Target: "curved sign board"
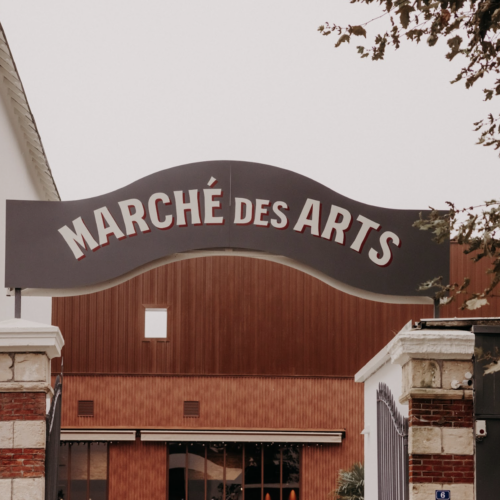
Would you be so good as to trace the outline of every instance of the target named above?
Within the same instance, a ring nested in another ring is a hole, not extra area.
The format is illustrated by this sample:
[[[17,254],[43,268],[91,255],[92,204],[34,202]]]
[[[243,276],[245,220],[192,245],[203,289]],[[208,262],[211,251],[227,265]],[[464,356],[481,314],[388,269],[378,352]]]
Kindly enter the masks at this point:
[[[430,234],[411,227],[420,214],[418,210],[393,210],[366,205],[345,197],[306,177],[283,169],[260,164],[231,161],[211,161],[180,166],[153,174],[115,192],[85,200],[60,202],[7,201],[6,286],[12,288],[43,289],[46,295],[68,294],[98,290],[105,283],[117,284],[148,264],[159,265],[171,259],[203,255],[229,249],[246,256],[250,250],[257,257],[280,261],[304,270],[350,293],[374,300],[404,303],[430,303],[431,292],[417,292],[418,284],[437,276],[449,277],[449,246],[432,243]]]

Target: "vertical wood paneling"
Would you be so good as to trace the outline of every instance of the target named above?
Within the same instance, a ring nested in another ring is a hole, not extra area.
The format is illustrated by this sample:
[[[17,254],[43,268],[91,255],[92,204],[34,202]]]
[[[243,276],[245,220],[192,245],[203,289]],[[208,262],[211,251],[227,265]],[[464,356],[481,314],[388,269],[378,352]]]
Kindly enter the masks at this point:
[[[113,443],[109,445],[109,473],[108,477],[109,489],[109,500],[166,500],[167,456],[167,446],[163,443],[143,443],[139,440],[129,443]]]
[[[85,296],[54,299],[53,322],[61,328],[66,342],[63,352],[66,373],[120,373],[328,375],[352,376],[388,342],[410,320],[432,317],[432,306],[384,304],[363,300],[340,292],[312,277],[285,266],[261,260],[229,256],[187,260],[157,268],[109,290]],[[472,279],[471,289],[484,289],[490,278],[484,274],[488,263],[473,264],[458,245],[451,244],[451,275],[453,281],[460,281],[464,275]],[[168,342],[144,341],[143,304],[166,304],[172,317],[169,323]],[[459,304],[454,303],[442,309],[441,317],[500,316],[500,301],[492,297],[490,306],[474,311],[459,311]],[[58,372],[60,364],[59,359],[53,363],[54,372]]]
[[[357,384],[350,378],[265,377],[201,376],[139,376],[103,375],[99,376],[66,374],[64,382],[64,397],[62,409],[62,426],[68,428],[114,427],[133,428],[193,428],[300,429],[346,429],[348,442],[352,442],[362,430],[363,384]],[[200,401],[200,418],[183,418],[183,401]],[[79,400],[94,400],[94,418],[78,417],[77,406]]]

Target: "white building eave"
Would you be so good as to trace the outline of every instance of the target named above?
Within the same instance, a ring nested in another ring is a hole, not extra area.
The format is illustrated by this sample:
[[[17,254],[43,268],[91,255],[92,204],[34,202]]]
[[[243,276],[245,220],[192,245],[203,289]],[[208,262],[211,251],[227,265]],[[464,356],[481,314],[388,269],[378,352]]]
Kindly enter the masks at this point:
[[[60,197],[52,175],[39,133],[14,61],[2,26],[0,23],[0,85],[5,89],[6,103],[10,109],[17,135],[26,160],[31,167],[38,180],[44,198],[48,201],[60,201]]]

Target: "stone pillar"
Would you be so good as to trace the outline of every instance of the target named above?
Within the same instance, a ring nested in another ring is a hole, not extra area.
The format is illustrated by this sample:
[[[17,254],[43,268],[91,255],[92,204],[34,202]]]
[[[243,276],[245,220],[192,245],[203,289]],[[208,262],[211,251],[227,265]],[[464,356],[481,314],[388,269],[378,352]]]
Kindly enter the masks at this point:
[[[400,402],[409,404],[409,448],[410,500],[435,499],[435,490],[450,490],[452,500],[474,500],[474,470],[473,391],[469,381],[473,370],[474,335],[466,331],[444,330],[417,330],[400,332],[388,347],[393,362],[402,365],[403,375],[403,390]]]
[[[60,356],[64,341],[58,327],[36,323],[20,319],[0,322],[0,500],[44,500],[45,482],[46,411],[48,399],[52,395],[50,361],[54,357]]]

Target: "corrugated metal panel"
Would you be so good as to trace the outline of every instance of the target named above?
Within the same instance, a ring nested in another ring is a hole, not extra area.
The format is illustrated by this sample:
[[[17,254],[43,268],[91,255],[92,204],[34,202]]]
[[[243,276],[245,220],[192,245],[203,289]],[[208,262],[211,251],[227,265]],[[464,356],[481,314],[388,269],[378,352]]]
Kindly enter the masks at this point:
[[[255,259],[236,257],[213,257],[178,262],[148,272],[112,289],[82,297],[54,299],[53,322],[61,328],[66,342],[63,352],[65,373],[155,373],[344,375],[351,376],[393,337],[394,333],[411,318],[418,319],[432,315],[431,306],[388,305],[367,301],[346,295],[307,275],[282,265]],[[169,308],[168,342],[144,338],[144,304],[163,304]],[[54,361],[54,371],[58,372],[60,361]]]
[[[346,430],[346,443],[359,442],[358,452],[362,451],[362,442],[358,435],[362,429],[363,399],[363,385],[354,383],[353,379],[280,377],[154,376],[84,376],[67,374],[64,381],[64,396],[62,410],[62,427],[67,428],[121,428],[138,429],[142,428],[285,429]],[[95,416],[91,419],[78,416],[78,400],[94,399]],[[202,411],[199,418],[184,418],[184,401],[199,401]]]
[[[339,469],[350,469],[353,464],[359,462],[363,461],[363,452],[358,451],[358,446],[362,447],[362,435],[351,437],[355,440],[350,442],[346,439],[341,446],[330,445],[316,446],[305,446],[302,448],[301,465],[301,500],[312,500],[325,499],[330,498],[328,494],[335,490]]]
[[[155,269],[106,291],[79,297],[54,299],[53,322],[61,328],[66,342],[63,352],[66,373],[143,373],[319,375],[352,376],[388,342],[408,321],[433,316],[432,306],[383,304],[364,300],[340,292],[310,276],[282,265],[261,260],[238,257],[211,257],[178,262]],[[451,244],[451,280],[460,281],[464,275],[472,279],[471,289],[485,289],[489,279],[485,272],[488,262],[473,264],[458,245]],[[144,339],[144,304],[166,305],[169,309],[168,340]],[[490,306],[475,311],[459,312],[459,304],[451,304],[442,310],[441,316],[500,316],[500,300],[493,298]],[[55,360],[54,371],[59,372],[60,360]]]
[[[167,463],[167,446],[162,443],[144,443],[137,441],[132,443],[114,443],[109,446],[109,471],[108,476],[109,490],[109,500],[159,500],[166,499]]]
[[[486,270],[490,267],[491,260],[486,258],[475,264],[472,260],[472,255],[464,255],[463,252],[464,247],[452,243],[451,248],[450,278],[451,282],[462,283],[464,278],[467,277],[471,279],[471,283],[469,287],[469,291],[474,292],[482,291],[489,286],[491,279],[491,275],[486,274]],[[500,302],[497,297],[488,299],[490,305],[473,311],[459,311],[461,302],[453,303],[443,309],[442,317],[496,317],[500,316]],[[496,293],[500,293],[500,288],[498,288]]]

